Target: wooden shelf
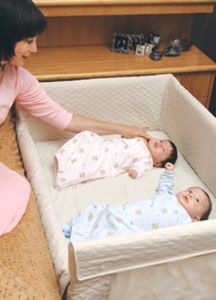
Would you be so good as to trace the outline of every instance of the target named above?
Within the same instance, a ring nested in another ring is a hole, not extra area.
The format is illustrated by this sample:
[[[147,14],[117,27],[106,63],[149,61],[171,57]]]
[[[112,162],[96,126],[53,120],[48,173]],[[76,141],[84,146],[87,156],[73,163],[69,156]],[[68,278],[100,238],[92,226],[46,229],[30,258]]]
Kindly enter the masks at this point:
[[[211,72],[216,71],[216,64],[199,50],[199,49],[194,46],[187,52],[182,52],[179,57],[165,57],[160,61],[156,62],[151,60],[147,55],[142,57],[136,55],[132,52],[125,54],[113,52],[109,50],[107,46],[90,46],[86,47],[62,47],[42,48],[37,54],[33,55],[26,65],[26,68],[32,72],[40,81],[79,79],[98,77],[125,76],[170,73],[180,73]]]
[[[26,66],[40,81],[47,81],[122,76],[144,75],[172,73],[204,106],[209,107],[216,68],[216,64],[193,45],[190,51],[184,52],[178,57],[163,57],[162,61],[154,62],[147,55],[143,57],[136,56],[133,52],[126,54],[112,52],[108,48],[114,33],[159,31],[164,39],[165,44],[172,39],[190,37],[194,14],[205,14],[214,12],[216,0],[35,0],[34,2],[38,5],[48,20],[47,30],[41,35],[39,41],[40,51],[29,60]]]
[[[58,16],[89,16],[122,15],[135,15],[158,14],[184,14],[205,13],[209,13],[213,12],[216,0],[146,0],[102,0],[53,0],[35,0],[34,2],[38,5],[43,12],[45,16],[55,17]]]
[[[69,6],[82,5],[96,5],[100,4],[108,6],[112,5],[125,4],[137,4],[141,5],[152,4],[156,5],[157,4],[188,4],[186,3],[193,4],[200,4],[215,3],[215,0],[123,0],[125,1],[119,0],[69,0],[34,0],[35,3],[40,6],[46,5],[49,6],[64,6],[71,5]]]

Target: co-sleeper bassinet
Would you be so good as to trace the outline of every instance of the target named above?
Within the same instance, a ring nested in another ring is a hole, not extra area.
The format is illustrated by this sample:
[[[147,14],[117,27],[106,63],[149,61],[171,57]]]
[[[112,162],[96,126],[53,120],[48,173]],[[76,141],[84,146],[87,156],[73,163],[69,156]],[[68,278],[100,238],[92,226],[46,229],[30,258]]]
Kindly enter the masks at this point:
[[[48,82],[42,84],[50,96],[70,111],[78,112],[89,116],[119,123],[149,125],[154,135],[163,137],[167,136],[176,143],[180,153],[176,168],[175,191],[184,189],[191,185],[201,186],[209,193],[213,201],[211,220],[135,234],[92,241],[85,241],[68,245],[60,229],[60,224],[68,220],[89,203],[97,202],[117,203],[136,200],[141,197],[153,195],[161,170],[156,168],[140,180],[133,180],[124,174],[116,178],[109,178],[89,183],[74,189],[59,192],[54,190],[53,185],[54,163],[53,154],[70,135],[58,131],[37,120],[18,107],[19,117],[17,125],[19,143],[27,174],[36,194],[43,224],[56,272],[62,292],[68,283],[67,299],[82,299],[89,300],[103,299],[116,300],[121,298],[125,300],[182,299],[215,299],[214,279],[216,274],[216,224],[215,218],[216,172],[216,120],[189,92],[184,89],[172,75],[154,75],[156,76],[95,79],[61,82]]]

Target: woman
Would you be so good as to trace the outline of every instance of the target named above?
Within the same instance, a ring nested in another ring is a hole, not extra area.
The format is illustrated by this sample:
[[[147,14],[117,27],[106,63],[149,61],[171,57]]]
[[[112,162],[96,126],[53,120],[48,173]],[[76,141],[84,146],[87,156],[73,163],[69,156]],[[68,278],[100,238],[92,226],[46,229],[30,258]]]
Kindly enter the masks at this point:
[[[87,129],[95,132],[98,134],[111,134],[118,133],[126,137],[142,136],[146,136],[144,128],[136,126],[131,126],[111,123],[93,119],[77,114],[73,114],[66,111],[50,98],[40,86],[38,82],[33,75],[23,68],[24,64],[31,54],[37,52],[37,36],[46,29],[46,20],[42,13],[34,3],[30,0],[0,0],[0,125],[4,122],[14,101],[25,108],[33,115],[43,120],[53,126],[61,130],[65,130],[74,132],[78,132]]]

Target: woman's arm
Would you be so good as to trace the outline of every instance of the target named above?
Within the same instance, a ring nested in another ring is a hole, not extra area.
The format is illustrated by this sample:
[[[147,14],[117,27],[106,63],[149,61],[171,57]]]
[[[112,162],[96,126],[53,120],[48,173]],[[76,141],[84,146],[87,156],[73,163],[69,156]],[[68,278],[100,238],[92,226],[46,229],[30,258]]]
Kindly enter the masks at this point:
[[[112,134],[119,134],[125,137],[130,138],[137,136],[144,137],[147,141],[149,138],[148,134],[144,131],[148,128],[144,126],[143,127],[130,125],[116,124],[110,122],[102,121],[90,118],[77,114],[71,114],[66,111],[57,103],[50,98],[45,91],[40,85],[34,76],[26,70],[22,68],[18,68],[18,87],[17,104],[21,105],[30,112],[33,116],[40,118],[49,124],[61,130],[65,130],[70,131],[77,133],[84,130],[89,130],[101,135]]]
[[[115,134],[119,134],[125,137],[130,138],[138,136],[145,138],[147,140],[149,139],[149,135],[148,135],[145,130],[149,127],[143,126],[143,127],[132,125],[126,125],[113,123],[94,119],[81,115],[77,114],[73,114],[73,117],[67,128],[65,130],[74,132],[76,133],[85,130],[89,130],[94,132],[100,135]]]

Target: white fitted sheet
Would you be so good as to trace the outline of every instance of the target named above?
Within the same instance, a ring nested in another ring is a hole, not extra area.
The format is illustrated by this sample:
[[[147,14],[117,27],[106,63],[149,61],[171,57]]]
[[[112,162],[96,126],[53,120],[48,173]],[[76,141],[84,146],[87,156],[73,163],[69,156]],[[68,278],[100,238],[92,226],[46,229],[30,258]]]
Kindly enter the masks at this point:
[[[63,139],[62,140],[46,141],[40,141],[35,144],[42,166],[45,177],[47,182],[56,216],[59,223],[60,224],[67,222],[81,210],[93,202],[97,202],[113,204],[119,203],[130,202],[145,198],[154,196],[162,169],[160,168],[155,168],[150,172],[147,173],[143,178],[135,180],[131,179],[126,173],[114,178],[106,178],[84,184],[80,186],[67,190],[59,191],[54,188],[54,182],[56,166],[54,155],[58,150],[67,140]],[[205,189],[214,200],[214,196],[197,176],[189,165],[180,153],[178,153],[178,159],[175,168],[175,191],[177,192],[186,189],[190,186],[199,186]],[[168,136],[161,132],[152,131],[148,133],[156,138],[163,139],[169,138]],[[211,215],[211,219],[216,216],[215,206],[213,204],[213,209]]]

